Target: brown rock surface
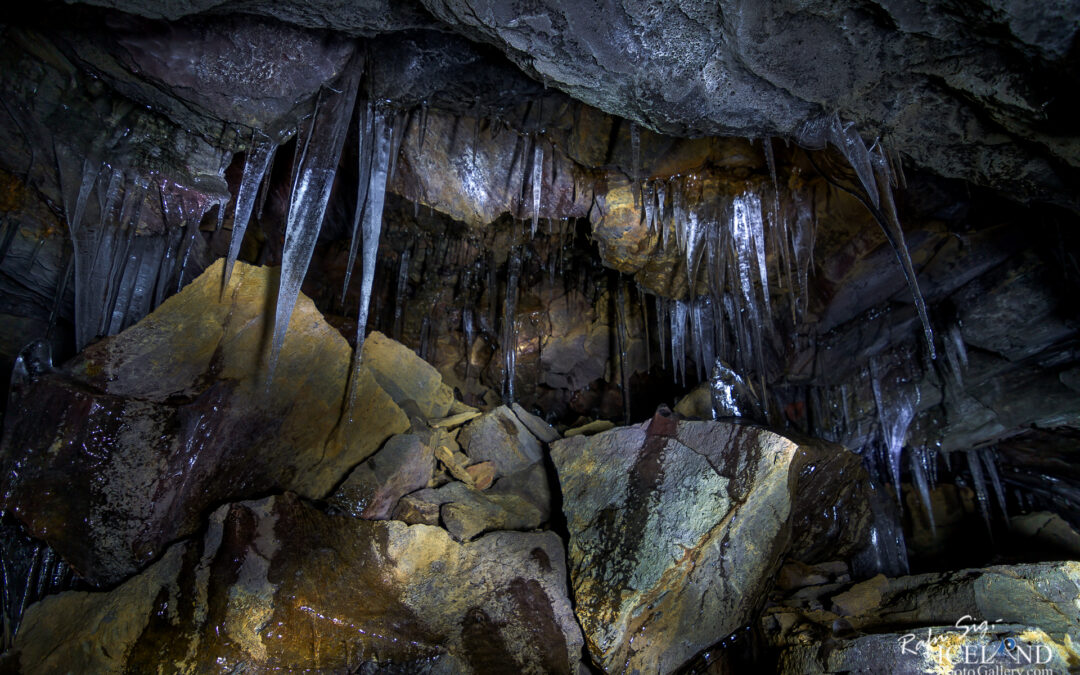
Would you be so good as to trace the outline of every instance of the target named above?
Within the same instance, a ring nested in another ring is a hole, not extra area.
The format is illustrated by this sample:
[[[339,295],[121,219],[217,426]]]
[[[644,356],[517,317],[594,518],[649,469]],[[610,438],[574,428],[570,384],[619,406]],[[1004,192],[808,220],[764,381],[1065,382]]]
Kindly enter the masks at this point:
[[[427,446],[414,434],[400,434],[390,438],[381,449],[354,469],[327,501],[351,516],[372,520],[384,520],[389,518],[399,499],[406,494],[426,487],[432,476],[434,468],[434,457],[431,448]]]
[[[437,370],[420,358],[409,348],[376,331],[369,334],[364,342],[362,360],[372,373],[376,381],[399,405],[404,405],[406,401],[413,401],[427,419],[438,419],[446,416],[454,399],[452,390],[444,384]]]
[[[21,390],[3,437],[5,464],[4,507],[23,521],[34,535],[47,541],[84,577],[94,583],[115,583],[156,558],[168,543],[197,529],[208,508],[225,501],[283,489],[322,499],[350,469],[375,451],[389,436],[407,430],[408,419],[363,367],[360,372],[359,405],[351,421],[338,426],[351,354],[346,342],[302,295],[297,303],[273,381],[268,387],[262,356],[277,270],[238,264],[222,297],[220,262],[134,327],[94,344],[60,371],[45,375]]]
[[[213,513],[205,537],[173,546],[151,567],[110,592],[68,592],[42,600],[27,612],[13,654],[24,672],[156,672],[285,671],[350,672],[375,667],[401,672],[490,673],[577,673],[582,640],[567,597],[562,544],[554,534],[497,533],[467,545],[457,544],[440,528],[328,516],[291,495],[224,506]]]

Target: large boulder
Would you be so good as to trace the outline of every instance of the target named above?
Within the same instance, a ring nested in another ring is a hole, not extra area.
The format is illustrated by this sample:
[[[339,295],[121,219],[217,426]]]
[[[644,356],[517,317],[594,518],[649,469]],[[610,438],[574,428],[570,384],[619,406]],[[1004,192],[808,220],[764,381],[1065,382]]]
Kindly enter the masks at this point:
[[[758,427],[728,423],[680,421],[660,412],[651,421],[589,437],[578,436],[552,444],[552,458],[558,471],[570,540],[569,560],[576,607],[592,657],[609,672],[671,672],[748,622],[785,555],[810,559],[818,549],[848,550],[864,541],[866,523],[865,496],[866,477],[858,456],[834,444],[798,441]]]
[[[224,501],[255,496],[271,490],[290,490],[310,498],[324,498],[350,469],[377,450],[386,439],[409,428],[407,417],[364,367],[359,372],[357,406],[350,416],[342,414],[351,354],[348,344],[322,317],[308,298],[299,297],[272,382],[264,366],[264,347],[277,271],[237,263],[228,288],[222,293],[222,268],[219,262],[137,325],[92,345],[63,368],[18,388],[3,439],[3,508],[25,522],[31,533],[52,545],[84,578],[95,584],[114,584],[161,555],[166,545],[197,530],[208,509]]]
[[[216,672],[220,671],[502,673],[578,673],[582,641],[567,594],[563,547],[556,534],[496,533],[466,545],[455,543],[442,529],[327,515],[291,495],[223,506],[213,513],[203,538],[174,545],[152,566],[110,592],[65,592],[30,607],[9,657],[26,673],[67,672]]]

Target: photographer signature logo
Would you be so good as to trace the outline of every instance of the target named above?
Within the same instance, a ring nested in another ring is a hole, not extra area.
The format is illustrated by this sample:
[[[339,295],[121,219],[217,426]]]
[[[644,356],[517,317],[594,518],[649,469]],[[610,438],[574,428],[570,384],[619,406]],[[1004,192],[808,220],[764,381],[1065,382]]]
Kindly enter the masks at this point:
[[[1049,645],[1038,642],[1038,635],[1026,634],[996,638],[989,634],[993,625],[1001,623],[1000,619],[994,622],[980,621],[969,615],[964,615],[954,624],[953,628],[935,635],[931,627],[924,633],[908,633],[898,638],[901,654],[922,655],[938,665],[943,675],[1009,675],[1022,672],[1026,675],[1054,675],[1054,670],[1048,666],[1055,654]]]

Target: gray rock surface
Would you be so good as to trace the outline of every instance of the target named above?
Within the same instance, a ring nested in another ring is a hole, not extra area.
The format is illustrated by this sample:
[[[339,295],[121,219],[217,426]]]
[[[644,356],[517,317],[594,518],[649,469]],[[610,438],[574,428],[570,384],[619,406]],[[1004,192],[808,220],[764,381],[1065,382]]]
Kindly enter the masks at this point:
[[[421,442],[418,436],[411,434],[402,434],[391,437],[377,453],[357,466],[328,499],[329,503],[349,515],[371,520],[383,520],[388,519],[402,496],[426,487],[434,473],[434,455],[432,449]]]
[[[539,442],[511,409],[505,406],[500,406],[465,425],[458,434],[458,441],[472,462],[491,461],[496,465],[498,476],[505,476],[526,468],[542,459],[543,451]]]
[[[589,437],[575,437],[552,444],[552,458],[558,471],[570,540],[569,561],[577,612],[591,656],[608,671],[670,672],[682,666],[698,652],[722,640],[744,624],[786,554],[826,545],[837,551],[862,540],[865,533],[865,477],[857,456],[836,445],[802,444],[760,428],[727,423],[681,421],[658,413],[651,421]],[[835,506],[848,515],[842,523],[820,516]]]

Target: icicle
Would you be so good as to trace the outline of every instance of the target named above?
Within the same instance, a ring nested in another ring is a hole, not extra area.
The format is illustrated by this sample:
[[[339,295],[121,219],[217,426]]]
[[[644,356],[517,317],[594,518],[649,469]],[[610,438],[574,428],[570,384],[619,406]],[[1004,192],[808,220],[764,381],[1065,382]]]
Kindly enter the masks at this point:
[[[649,326],[649,318],[646,295],[640,285],[636,288],[640,304],[640,308],[642,320],[642,327],[644,336],[644,340],[646,364],[645,369],[647,374],[651,369],[651,346]]]
[[[973,450],[965,453],[972,480],[972,486],[975,492],[978,503],[988,531],[992,532],[992,526],[989,505],[989,499],[982,462],[977,451]]]
[[[635,209],[639,208],[641,200],[641,183],[642,179],[640,130],[636,123],[630,122],[630,135],[632,155],[632,177],[633,184],[632,189]]]
[[[267,383],[271,383],[278,358],[284,342],[292,312],[310,261],[330,196],[348,125],[351,118],[361,69],[354,59],[346,68],[346,75],[340,85],[342,92],[332,92],[314,112],[310,133],[297,166],[296,175],[290,199],[270,354],[268,361]]]
[[[420,339],[420,343],[418,355],[422,360],[428,361],[431,342],[431,321],[430,316],[425,315],[422,320]]]
[[[755,358],[759,378],[764,385],[765,373],[762,328],[765,319],[757,302],[757,296],[751,276],[752,254],[761,220],[760,201],[753,193],[745,193],[733,201],[731,236],[735,248],[738,277],[742,298],[745,303],[743,307],[749,314],[750,329],[753,338],[742,340],[744,348],[749,346]],[[738,311],[739,321],[745,326],[745,320],[742,316],[743,311]],[[762,400],[764,403],[766,394],[762,391]]]
[[[76,183],[76,178],[73,174],[78,170],[79,163],[71,151],[61,145],[55,148],[65,214],[74,252],[75,264],[75,292],[76,298],[87,292],[85,288],[88,272],[88,242],[82,231],[82,222],[87,202],[96,182],[100,168],[96,162],[87,157],[81,164],[81,174]],[[89,323],[89,317],[80,314],[80,304],[77,299],[75,310],[76,349],[81,350],[94,338],[93,326]]]
[[[374,147],[376,139],[374,125],[376,116],[373,102],[367,100],[361,104],[361,109],[358,118],[358,179],[357,196],[351,235],[350,247],[341,299],[343,305],[349,286],[361,238],[360,225],[363,216],[372,179],[371,175],[373,155],[376,151]]]
[[[677,381],[684,385],[686,381],[685,353],[686,341],[686,333],[688,314],[688,303],[676,299],[670,315],[671,339],[671,354],[673,370],[673,374]]]
[[[656,326],[657,338],[660,356],[660,365],[661,369],[666,368],[666,355],[668,343],[669,307],[669,300],[665,297],[657,296],[655,300],[656,312]]]
[[[543,178],[543,168],[544,154],[541,140],[538,136],[534,138],[534,147],[532,169],[532,183],[531,190],[532,204],[531,227],[531,236],[535,238],[539,216],[541,201],[541,194]]]
[[[251,144],[247,154],[236,200],[230,244],[223,272],[222,295],[227,287],[251,216],[260,187],[272,163],[277,145],[273,140],[256,130],[252,135]],[[224,214],[224,204],[219,213]]]
[[[465,378],[467,382],[470,374],[472,349],[475,339],[475,324],[473,310],[471,306],[465,306],[462,311],[462,326],[464,338],[465,370]]]
[[[1008,513],[1004,490],[997,467],[995,454],[991,448],[984,448],[977,451],[985,468],[985,472],[989,477],[999,506],[1006,522],[1008,522]]]
[[[771,313],[764,231],[764,224],[762,216],[762,207],[759,197],[753,193],[745,194],[748,220],[757,260],[758,273],[764,304],[764,314],[762,318],[766,326],[771,326]]]
[[[630,374],[628,360],[628,347],[629,337],[627,313],[628,313],[625,286],[625,282],[620,278],[617,289],[617,340],[619,352],[619,363],[624,411],[624,424],[630,424],[631,418]]]
[[[411,249],[407,248],[402,252],[400,260],[395,298],[394,320],[393,327],[393,339],[400,341],[401,339],[403,312],[409,272],[409,268],[411,256]]]
[[[516,313],[519,280],[522,262],[520,248],[515,246],[510,252],[507,264],[508,269],[503,321],[504,382],[505,403],[512,403],[515,398],[515,385],[517,342]]]
[[[389,172],[392,157],[397,154],[398,148],[395,144],[394,126],[400,126],[400,120],[388,111],[376,110],[373,128],[375,135],[372,145],[374,153],[371,168],[362,228],[362,273],[357,325],[357,332],[349,399],[351,410],[355,408],[356,385],[360,366],[375,272],[385,198],[385,192],[390,176]]]
[[[932,536],[936,539],[936,527],[933,510],[928,479],[924,465],[925,460],[924,455],[925,451],[918,451],[913,449],[909,454],[910,466],[911,474],[921,502],[927,515],[928,520]]]
[[[889,389],[889,397],[885,395],[884,378],[889,373],[876,357],[870,360],[873,393],[881,426],[883,444],[886,451],[889,468],[896,492],[897,500],[901,498],[900,485],[901,464],[903,448],[908,428],[913,420],[918,399],[917,388],[913,396],[896,376],[895,387]]]
[[[883,205],[877,218],[902,268],[922,324],[930,359],[936,358],[936,353],[933,333],[924,298],[920,290],[910,255],[893,201],[887,160],[878,145],[872,158],[874,174],[881,191]],[[875,200],[875,207],[879,204]]]
[[[419,135],[417,145],[418,151],[422,151],[426,136],[428,124],[428,104],[425,99],[421,104],[420,110],[419,129]]]

